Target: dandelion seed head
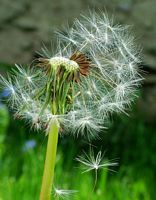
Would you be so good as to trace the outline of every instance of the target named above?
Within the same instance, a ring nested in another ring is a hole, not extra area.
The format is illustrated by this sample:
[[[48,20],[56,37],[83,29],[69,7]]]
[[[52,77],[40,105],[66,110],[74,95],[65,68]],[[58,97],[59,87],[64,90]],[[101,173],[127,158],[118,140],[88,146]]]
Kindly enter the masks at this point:
[[[71,27],[67,27],[65,31],[61,32],[57,32],[56,36],[57,46],[49,52],[45,45],[39,57],[32,62],[31,66],[25,67],[16,64],[11,75],[6,78],[0,76],[0,82],[3,89],[8,89],[10,94],[6,98],[13,111],[22,118],[29,121],[39,129],[44,128],[46,132],[49,126],[52,121],[57,119],[65,131],[69,130],[75,135],[87,135],[88,138],[96,137],[97,133],[109,122],[111,113],[125,113],[133,100],[136,96],[136,91],[142,79],[138,67],[140,60],[140,51],[137,47],[134,37],[130,33],[128,26],[122,26],[114,23],[113,19],[102,12],[98,13],[90,10],[88,15],[83,15],[78,19],[76,19]]]

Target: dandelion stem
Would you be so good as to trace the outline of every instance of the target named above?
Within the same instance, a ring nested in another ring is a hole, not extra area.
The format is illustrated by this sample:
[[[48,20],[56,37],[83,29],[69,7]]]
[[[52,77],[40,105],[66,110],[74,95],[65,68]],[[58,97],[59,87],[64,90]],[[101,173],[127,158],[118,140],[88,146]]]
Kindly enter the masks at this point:
[[[58,121],[54,121],[51,125],[49,129],[48,140],[46,155],[44,170],[44,172],[42,182],[40,197],[40,200],[50,200],[52,195],[51,196],[52,184],[53,186],[54,172],[55,164],[57,148],[58,138],[58,132],[59,130]]]

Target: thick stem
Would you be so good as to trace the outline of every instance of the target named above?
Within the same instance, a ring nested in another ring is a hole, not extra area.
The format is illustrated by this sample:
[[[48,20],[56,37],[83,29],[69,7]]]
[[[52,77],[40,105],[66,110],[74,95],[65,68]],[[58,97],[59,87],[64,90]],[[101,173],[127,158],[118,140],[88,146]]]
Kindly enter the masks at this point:
[[[59,126],[58,121],[54,121],[50,126],[48,137],[48,141],[46,155],[44,170],[43,178],[42,181],[42,185],[40,195],[40,200],[50,200],[52,195],[51,193],[52,189],[53,182],[54,176],[54,172],[56,156],[57,148],[58,138]]]

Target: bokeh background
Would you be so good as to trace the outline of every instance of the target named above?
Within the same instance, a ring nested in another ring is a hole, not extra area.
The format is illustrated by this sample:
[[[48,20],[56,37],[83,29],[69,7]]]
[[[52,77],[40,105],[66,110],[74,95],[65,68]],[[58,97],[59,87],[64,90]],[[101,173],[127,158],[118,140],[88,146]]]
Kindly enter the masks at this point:
[[[94,192],[92,192],[95,177],[93,173],[82,174],[82,166],[75,161],[76,155],[82,155],[84,150],[88,152],[90,148],[90,144],[82,138],[74,138],[69,136],[65,136],[60,137],[56,167],[55,187],[66,189],[71,189],[78,190],[77,194],[67,199],[90,200],[155,200],[156,176],[156,25],[155,21],[156,13],[156,0],[67,0],[0,0],[0,73],[5,76],[6,72],[16,63],[25,65],[30,63],[33,58],[36,51],[40,51],[43,44],[49,47],[54,35],[53,31],[57,29],[62,29],[68,25],[72,24],[73,20],[82,13],[87,13],[89,8],[97,11],[101,10],[114,17],[114,21],[119,23],[132,25],[134,35],[136,35],[138,44],[142,47],[142,66],[145,79],[139,93],[139,98],[132,107],[132,110],[128,112],[129,116],[122,115],[118,116],[113,116],[109,129],[101,134],[101,140],[96,140],[92,142],[96,153],[99,149],[106,152],[104,158],[109,159],[118,158],[119,166],[114,168],[116,172],[112,173],[107,169],[99,171],[98,176],[98,181]],[[47,139],[43,133],[39,132],[37,133],[30,129],[24,122],[13,119],[12,115],[6,105],[1,100],[4,95],[0,90],[0,194],[0,200],[38,200],[39,194]]]

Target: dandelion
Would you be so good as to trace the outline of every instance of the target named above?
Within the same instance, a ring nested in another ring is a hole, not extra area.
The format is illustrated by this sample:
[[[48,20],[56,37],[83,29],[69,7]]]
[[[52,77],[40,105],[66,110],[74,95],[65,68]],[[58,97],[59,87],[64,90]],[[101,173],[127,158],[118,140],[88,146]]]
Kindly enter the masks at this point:
[[[35,128],[39,130],[43,128],[48,136],[48,143],[42,187],[40,199],[50,199],[50,193],[54,175],[54,167],[59,129],[70,132],[76,135],[80,134],[85,136],[89,139],[96,136],[101,129],[106,125],[109,120],[110,115],[115,112],[125,112],[136,95],[136,91],[142,79],[137,66],[140,61],[139,52],[135,44],[134,39],[129,33],[128,28],[120,25],[114,25],[113,21],[108,19],[107,15],[90,11],[89,16],[83,16],[78,20],[77,18],[72,27],[65,32],[57,32],[57,48],[52,52],[48,52],[47,48],[43,48],[38,58],[35,59],[30,66],[25,69],[22,66],[16,65],[16,69],[13,70],[11,75],[6,79],[1,76],[2,87],[9,90],[8,102],[15,114],[19,118],[26,120]]]
[[[109,167],[116,166],[119,164],[116,162],[111,162],[114,160],[109,160],[103,161],[104,154],[103,156],[101,151],[99,151],[96,156],[96,158],[93,151],[91,151],[89,155],[88,155],[85,151],[83,156],[81,156],[77,157],[76,160],[83,164],[85,167],[85,171],[84,169],[83,173],[88,172],[92,170],[98,170],[102,168],[108,169],[107,168]],[[108,170],[112,171],[112,169],[110,169]]]
[[[94,172],[95,170],[95,179],[94,188],[95,188],[97,181],[97,174],[98,170],[103,169],[108,169],[110,171],[114,172],[114,170],[110,168],[118,165],[118,162],[117,164],[116,159],[108,160],[104,160],[104,153],[103,155],[101,151],[98,152],[96,156],[95,155],[93,151],[93,149],[91,149],[89,155],[85,152],[83,152],[83,156],[79,156],[75,159],[82,164],[83,164],[84,169],[83,173],[88,172],[93,170]]]

